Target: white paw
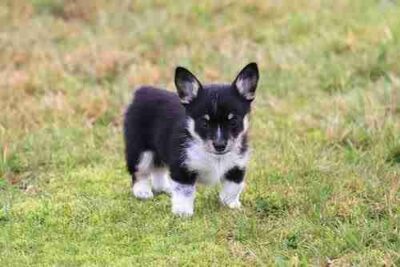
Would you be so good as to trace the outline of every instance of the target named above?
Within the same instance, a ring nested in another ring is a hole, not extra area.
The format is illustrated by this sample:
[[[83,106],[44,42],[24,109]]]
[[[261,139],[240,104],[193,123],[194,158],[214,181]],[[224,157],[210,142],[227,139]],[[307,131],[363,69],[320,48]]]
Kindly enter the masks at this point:
[[[167,184],[153,183],[152,186],[154,192],[159,193],[164,193],[162,192],[169,194],[171,193],[170,186]]]
[[[193,208],[191,207],[184,206],[178,205],[180,206],[173,206],[172,209],[172,213],[180,217],[191,217],[193,214]]]
[[[167,170],[160,168],[162,169],[156,169],[153,171],[152,178],[152,187],[154,192],[159,193],[166,192],[164,193],[170,194],[170,179]]]
[[[222,189],[219,196],[220,200],[222,204],[227,206],[232,209],[239,209],[241,208],[241,204],[239,198],[244,186],[244,183],[236,183],[229,181],[225,181],[224,180]]]
[[[144,200],[153,198],[153,196],[154,196],[150,186],[148,184],[142,183],[139,181],[135,183],[132,189],[132,191],[134,195],[136,198]]]
[[[232,209],[240,209],[241,207],[241,202],[237,199],[233,199],[227,198],[223,196],[220,196],[220,202],[224,205]]]
[[[234,201],[226,204],[229,208],[234,209],[240,209],[241,207],[241,202],[237,200],[238,201]]]
[[[172,210],[173,214],[174,214],[181,217],[189,217],[193,215],[194,206],[195,190],[195,186],[193,185],[180,184],[173,181],[171,181],[171,188],[172,198],[171,196]]]

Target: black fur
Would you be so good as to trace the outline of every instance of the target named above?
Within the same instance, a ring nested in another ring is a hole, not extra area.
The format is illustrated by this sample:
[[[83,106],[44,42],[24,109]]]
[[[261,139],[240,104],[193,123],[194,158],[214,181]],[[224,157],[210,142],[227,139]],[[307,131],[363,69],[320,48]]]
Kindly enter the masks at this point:
[[[245,170],[238,167],[235,167],[231,169],[225,174],[225,178],[230,181],[237,183],[238,183],[242,182],[244,178]]]

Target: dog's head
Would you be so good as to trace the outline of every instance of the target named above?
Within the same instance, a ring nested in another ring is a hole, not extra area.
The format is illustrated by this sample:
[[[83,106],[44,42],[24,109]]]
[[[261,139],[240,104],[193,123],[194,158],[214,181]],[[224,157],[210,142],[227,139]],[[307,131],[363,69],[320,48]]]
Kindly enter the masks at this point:
[[[219,155],[225,154],[237,148],[242,146],[248,127],[248,114],[250,110],[251,103],[254,98],[259,76],[258,68],[256,63],[250,63],[242,69],[231,84],[211,85],[202,85],[198,79],[189,71],[182,67],[177,67],[175,74],[175,82],[181,102],[185,107],[188,117],[188,129],[193,138],[202,143],[208,152]]]

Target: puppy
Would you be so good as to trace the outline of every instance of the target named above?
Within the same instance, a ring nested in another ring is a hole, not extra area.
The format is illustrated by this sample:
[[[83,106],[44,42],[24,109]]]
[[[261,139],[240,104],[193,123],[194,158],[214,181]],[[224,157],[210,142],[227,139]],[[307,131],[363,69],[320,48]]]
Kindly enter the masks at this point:
[[[132,177],[132,189],[134,196],[140,199],[151,199],[154,193],[166,192],[171,194],[173,213],[180,216],[189,216],[193,215],[196,183],[214,184],[218,182],[222,182],[222,189],[219,195],[221,203],[231,208],[240,208],[241,204],[239,198],[244,186],[244,181],[246,166],[249,157],[248,140],[249,114],[259,78],[259,71],[256,63],[250,63],[242,69],[235,79],[232,84],[222,84],[204,85],[189,71],[182,67],[177,67],[175,73],[175,83],[177,90],[177,95],[168,91],[146,86],[137,89],[132,103],[128,106],[124,121],[124,137],[127,168]]]

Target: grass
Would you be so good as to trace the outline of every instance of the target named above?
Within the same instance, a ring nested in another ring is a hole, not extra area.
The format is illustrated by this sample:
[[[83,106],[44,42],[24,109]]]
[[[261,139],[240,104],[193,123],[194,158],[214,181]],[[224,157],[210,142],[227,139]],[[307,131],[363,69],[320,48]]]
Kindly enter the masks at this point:
[[[400,15],[399,2],[386,0],[328,1],[201,1],[144,1],[4,0],[0,5],[0,266],[52,265],[63,266],[96,265],[130,266],[135,265],[164,266],[169,265],[350,266],[400,266]],[[218,205],[216,188],[199,188],[194,218],[186,220],[177,218],[170,213],[169,197],[162,195],[148,202],[140,202],[130,195],[130,180],[124,166],[121,127],[122,110],[131,98],[132,88],[146,83],[173,89],[173,70],[176,65],[185,65],[207,82],[230,81],[243,65],[254,60],[261,65],[261,79],[253,112],[251,135],[253,150],[241,211],[232,211]]]

